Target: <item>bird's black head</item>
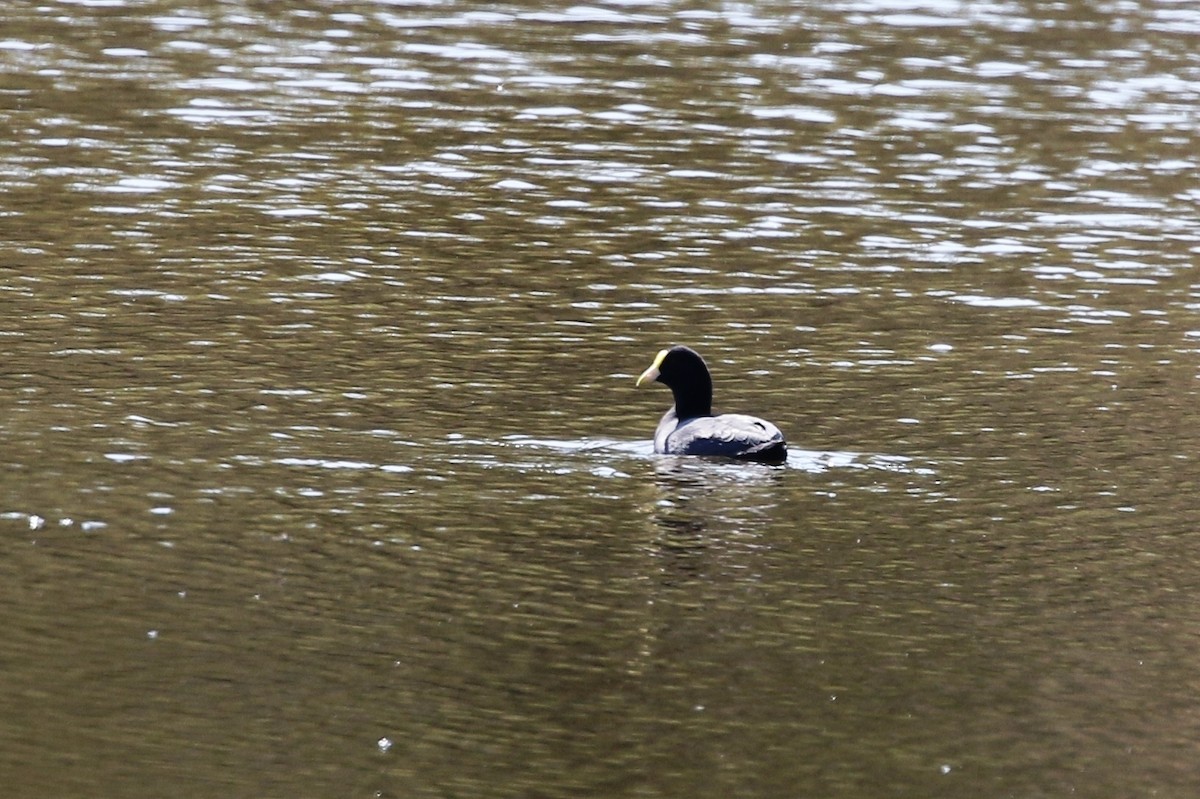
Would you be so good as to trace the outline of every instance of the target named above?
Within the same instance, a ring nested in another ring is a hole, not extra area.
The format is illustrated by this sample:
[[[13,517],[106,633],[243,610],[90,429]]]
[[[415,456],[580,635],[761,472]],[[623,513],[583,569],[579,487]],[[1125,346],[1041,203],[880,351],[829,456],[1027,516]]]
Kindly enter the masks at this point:
[[[677,416],[681,419],[712,415],[712,380],[706,364],[699,354],[685,346],[677,345],[659,352],[651,365],[637,380],[638,387],[652,381],[661,382],[670,388],[674,396]]]

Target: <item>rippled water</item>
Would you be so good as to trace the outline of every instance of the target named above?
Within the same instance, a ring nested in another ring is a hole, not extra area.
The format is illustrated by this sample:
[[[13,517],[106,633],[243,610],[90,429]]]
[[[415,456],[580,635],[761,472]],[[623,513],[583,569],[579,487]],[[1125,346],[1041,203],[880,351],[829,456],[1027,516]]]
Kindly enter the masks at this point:
[[[542,5],[312,0],[300,3],[81,1],[9,4],[0,14],[0,336],[5,352],[0,493],[0,619],[9,636],[0,659],[0,779],[15,796],[1085,796],[1184,795],[1197,783],[1197,674],[1196,381],[1200,357],[1198,130],[1200,12],[1183,2],[608,2]],[[669,394],[632,385],[659,348],[677,340],[699,348],[715,371],[718,405],[776,421],[793,447],[779,469],[653,456],[649,440]]]

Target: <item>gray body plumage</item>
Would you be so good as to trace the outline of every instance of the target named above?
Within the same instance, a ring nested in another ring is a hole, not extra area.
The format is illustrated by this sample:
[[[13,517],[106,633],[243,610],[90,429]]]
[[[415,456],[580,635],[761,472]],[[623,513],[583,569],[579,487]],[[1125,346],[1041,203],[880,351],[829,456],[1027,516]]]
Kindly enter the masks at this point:
[[[769,462],[782,462],[786,457],[786,446],[783,434],[775,425],[765,420],[745,414],[724,414],[713,416],[702,416],[680,421],[673,406],[663,416],[656,431],[654,442],[655,452],[661,454],[681,454],[730,457]]]

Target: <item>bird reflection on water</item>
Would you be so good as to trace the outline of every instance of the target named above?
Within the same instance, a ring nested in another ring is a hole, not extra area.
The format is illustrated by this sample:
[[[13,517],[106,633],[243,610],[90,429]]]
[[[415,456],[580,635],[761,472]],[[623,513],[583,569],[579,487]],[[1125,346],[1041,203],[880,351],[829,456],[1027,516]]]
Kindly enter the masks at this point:
[[[710,560],[706,555],[712,555],[723,561],[735,550],[743,552],[758,548],[758,529],[778,505],[777,490],[786,482],[782,470],[766,467],[749,468],[742,464],[712,459],[664,457],[653,464],[657,497],[652,514],[659,531],[649,545],[653,555],[661,559],[664,579],[669,582],[700,577],[709,570]]]

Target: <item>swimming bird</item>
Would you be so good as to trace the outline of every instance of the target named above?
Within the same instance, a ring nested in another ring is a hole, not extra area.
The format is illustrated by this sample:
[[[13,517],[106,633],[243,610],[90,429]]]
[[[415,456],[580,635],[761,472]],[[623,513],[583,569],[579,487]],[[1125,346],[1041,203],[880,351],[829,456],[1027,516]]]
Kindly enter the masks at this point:
[[[674,405],[661,417],[654,439],[655,453],[669,454],[723,456],[772,464],[782,464],[786,459],[786,444],[782,432],[772,423],[750,415],[738,414],[712,415],[712,379],[706,364],[698,353],[687,347],[677,345],[660,351],[651,365],[636,380],[637,387],[656,381],[670,388],[674,397]]]

